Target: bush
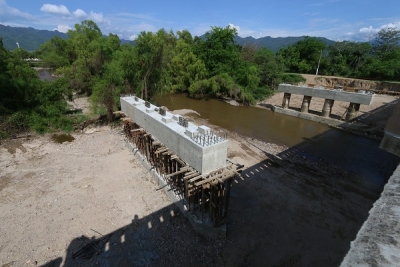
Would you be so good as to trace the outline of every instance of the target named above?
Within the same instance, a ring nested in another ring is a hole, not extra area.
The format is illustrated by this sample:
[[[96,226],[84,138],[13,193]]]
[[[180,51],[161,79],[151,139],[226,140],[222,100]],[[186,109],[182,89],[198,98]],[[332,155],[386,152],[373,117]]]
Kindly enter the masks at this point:
[[[256,100],[259,100],[267,98],[273,95],[274,93],[274,91],[267,87],[258,87],[253,91],[253,95]]]
[[[20,111],[16,112],[10,116],[8,118],[8,123],[9,123],[15,126],[19,129],[25,129],[29,126],[28,124],[29,118],[29,114],[27,111],[23,110],[24,111]]]
[[[287,83],[291,83],[289,84],[296,83],[304,82],[307,80],[304,77],[298,74],[294,74],[287,73],[283,74],[279,77],[280,81],[280,82]]]
[[[8,132],[2,131],[0,129],[0,140],[8,138],[10,136],[6,133]]]

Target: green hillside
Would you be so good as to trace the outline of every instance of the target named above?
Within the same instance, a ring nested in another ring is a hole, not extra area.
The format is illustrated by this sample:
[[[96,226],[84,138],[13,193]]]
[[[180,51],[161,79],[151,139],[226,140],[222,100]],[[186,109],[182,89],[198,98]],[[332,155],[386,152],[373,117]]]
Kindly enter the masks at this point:
[[[4,47],[8,50],[13,50],[17,48],[16,42],[18,42],[21,48],[31,52],[39,49],[41,45],[53,37],[58,36],[64,39],[68,38],[67,34],[58,31],[38,30],[33,28],[29,28],[15,27],[5,26],[0,24],[0,37],[2,38]],[[128,40],[121,40],[121,44],[128,43],[133,43]]]
[[[0,37],[2,37],[4,47],[9,50],[13,50],[17,47],[16,42],[18,42],[21,48],[28,51],[33,51],[39,49],[41,45],[53,37],[58,36],[65,39],[68,38],[67,34],[56,31],[40,30],[32,28],[28,28],[4,26],[0,24]],[[238,45],[242,45],[246,43],[252,43],[262,47],[266,47],[275,52],[279,51],[279,49],[283,47],[285,48],[299,41],[304,39],[304,36],[298,37],[280,37],[274,38],[268,36],[256,39],[252,37],[247,37],[243,38],[239,36],[235,37],[235,41]],[[319,36],[319,39],[327,45],[334,43],[335,42]],[[132,41],[122,39],[121,44],[127,43],[134,44]]]
[[[33,28],[29,28],[15,27],[5,26],[0,24],[0,36],[3,40],[3,46],[8,50],[13,50],[17,48],[16,42],[18,42],[21,48],[28,51],[33,51],[39,49],[40,45],[44,43],[50,39],[56,36],[63,38],[67,38],[67,34],[56,31],[41,30],[37,30]]]
[[[278,37],[274,38],[269,36],[265,36],[267,37],[263,37],[256,39],[252,37],[247,37],[243,38],[241,37],[237,37],[235,38],[235,42],[239,45],[243,45],[246,43],[252,43],[258,46],[262,47],[266,47],[268,48],[275,53],[279,51],[281,47],[282,48],[286,48],[290,45],[292,45],[304,39],[305,36],[297,37]],[[334,41],[327,39],[323,37],[316,37],[328,46],[329,45],[335,43]]]

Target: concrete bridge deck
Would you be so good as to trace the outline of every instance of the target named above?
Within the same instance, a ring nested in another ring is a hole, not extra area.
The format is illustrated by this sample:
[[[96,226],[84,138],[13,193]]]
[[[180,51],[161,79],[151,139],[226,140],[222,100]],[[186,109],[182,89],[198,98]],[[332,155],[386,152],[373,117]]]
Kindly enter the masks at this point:
[[[361,89],[359,92],[348,92],[341,89],[327,89],[323,87],[316,87],[298,86],[287,84],[280,84],[277,91],[284,92],[284,96],[282,104],[282,108],[287,109],[289,108],[291,94],[304,95],[303,102],[301,108],[301,113],[308,113],[309,108],[312,97],[323,98],[325,102],[320,116],[329,118],[331,113],[332,107],[335,101],[350,102],[347,112],[346,117],[346,121],[352,120],[353,118],[357,116],[357,113],[361,104],[367,105],[371,104],[374,98],[374,94],[367,93]]]

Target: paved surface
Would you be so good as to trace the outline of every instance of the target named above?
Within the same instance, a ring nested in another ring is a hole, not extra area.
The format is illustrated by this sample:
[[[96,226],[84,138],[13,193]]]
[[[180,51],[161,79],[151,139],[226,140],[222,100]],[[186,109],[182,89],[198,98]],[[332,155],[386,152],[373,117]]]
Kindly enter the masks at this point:
[[[342,267],[353,266],[400,266],[400,164],[387,183],[381,196],[376,202],[370,212],[370,216],[364,224],[357,235],[356,239],[351,244],[351,248],[341,264]]]

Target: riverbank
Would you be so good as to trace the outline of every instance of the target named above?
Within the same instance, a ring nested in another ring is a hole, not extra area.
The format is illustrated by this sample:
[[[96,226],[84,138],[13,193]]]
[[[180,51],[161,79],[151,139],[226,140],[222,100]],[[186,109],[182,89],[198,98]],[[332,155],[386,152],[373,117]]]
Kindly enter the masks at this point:
[[[380,141],[384,135],[384,129],[387,123],[387,121],[392,114],[399,98],[398,96],[387,95],[383,94],[379,94],[374,97],[373,102],[369,105],[360,105],[360,109],[357,116],[353,121],[355,122],[350,124],[345,124],[344,119],[349,103],[347,102],[335,101],[332,110],[330,118],[343,121],[343,125],[335,126],[336,127],[356,134],[360,134]],[[276,106],[281,107],[284,93],[280,92],[276,92],[273,96],[262,101],[257,104],[258,107],[272,109],[272,106]],[[313,98],[310,104],[309,113],[315,115],[319,115],[324,105],[324,99],[318,98]],[[304,96],[292,94],[290,101],[290,108],[296,111],[300,111],[303,99]]]
[[[345,255],[374,202],[379,195],[381,188],[365,184],[362,179],[327,162],[310,160],[294,148],[261,141],[229,131],[228,157],[231,161],[245,165],[242,175],[233,182],[228,217],[228,235],[226,239],[211,240],[196,233],[191,226],[175,207],[150,179],[149,175],[128,151],[125,145],[120,127],[92,127],[73,133],[74,141],[60,144],[52,142],[50,135],[34,136],[28,140],[22,139],[5,141],[0,147],[0,200],[1,223],[0,266],[33,266],[47,264],[55,266],[250,266],[338,266]],[[98,255],[94,255],[89,259],[72,259],[72,255],[94,238],[101,238],[101,235],[112,234],[108,243]],[[217,131],[224,130],[195,115],[189,110],[177,110],[176,113],[184,114],[198,124],[205,124]],[[86,105],[84,99],[75,100],[76,108],[82,108]]]

